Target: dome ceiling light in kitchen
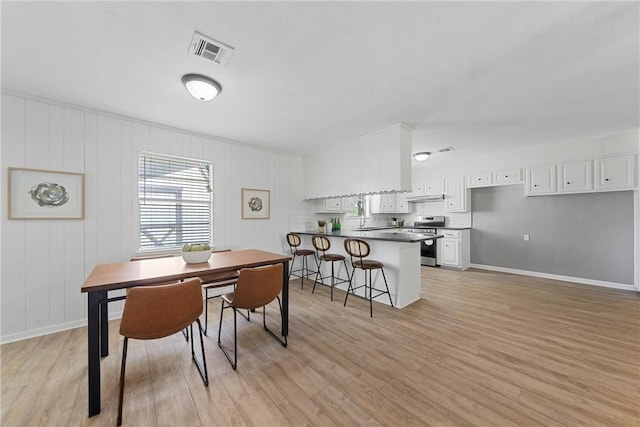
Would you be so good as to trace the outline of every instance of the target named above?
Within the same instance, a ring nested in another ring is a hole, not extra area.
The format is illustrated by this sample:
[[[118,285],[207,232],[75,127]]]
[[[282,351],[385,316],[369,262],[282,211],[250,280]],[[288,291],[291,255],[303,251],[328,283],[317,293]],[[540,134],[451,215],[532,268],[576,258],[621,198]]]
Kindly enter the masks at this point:
[[[426,152],[417,152],[412,155],[415,160],[420,162],[425,161],[430,157],[431,154],[432,153],[424,151]]]
[[[219,83],[212,79],[206,76],[197,74],[187,74],[182,77],[182,82],[190,94],[197,99],[204,101],[209,101],[215,98],[221,92],[221,87]]]

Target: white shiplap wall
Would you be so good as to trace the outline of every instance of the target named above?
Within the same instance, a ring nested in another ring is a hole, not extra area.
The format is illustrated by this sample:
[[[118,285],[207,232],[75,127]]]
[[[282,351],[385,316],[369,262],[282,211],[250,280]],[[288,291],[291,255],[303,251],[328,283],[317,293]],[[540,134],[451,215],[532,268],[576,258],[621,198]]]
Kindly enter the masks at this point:
[[[5,342],[84,324],[86,296],[80,293],[81,284],[96,264],[129,260],[137,248],[137,161],[140,150],[210,160],[214,169],[214,244],[219,247],[242,248],[250,247],[279,252],[283,251],[282,238],[290,227],[290,219],[306,214],[302,193],[302,160],[298,157],[275,153],[130,119],[14,95],[2,94],[1,188],[2,192],[0,303],[0,341]],[[7,220],[7,167],[20,167],[85,173],[85,220]],[[271,218],[267,220],[241,220],[240,192],[243,187],[271,190]],[[121,304],[110,304],[110,311],[115,314],[121,310]]]

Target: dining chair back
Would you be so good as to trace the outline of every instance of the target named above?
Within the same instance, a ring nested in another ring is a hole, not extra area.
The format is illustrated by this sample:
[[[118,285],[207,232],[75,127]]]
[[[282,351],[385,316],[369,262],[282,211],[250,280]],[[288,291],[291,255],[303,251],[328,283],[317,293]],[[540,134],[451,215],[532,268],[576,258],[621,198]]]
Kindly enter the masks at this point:
[[[279,295],[282,289],[283,267],[282,263],[269,266],[252,268],[247,268],[240,270],[236,287],[234,292],[222,295],[222,304],[218,334],[218,345],[223,352],[235,370],[237,366],[237,325],[236,316],[237,310],[242,309],[250,310],[263,307],[263,323],[264,329],[280,342],[285,348],[287,345],[287,338],[281,339],[266,326],[266,305],[277,299],[281,317],[282,319],[282,308]],[[234,341],[233,360],[225,347],[221,344],[221,331],[222,327],[224,310],[228,308],[232,308],[234,312]]]
[[[189,327],[193,338],[193,322],[196,322],[199,331],[202,354],[202,366],[198,361],[195,352],[193,339],[191,341],[191,348],[192,358],[206,386],[208,386],[208,377],[202,332],[199,317],[202,313],[203,305],[200,279],[196,278],[188,281],[166,285],[150,286],[142,286],[131,288],[127,295],[120,325],[120,334],[124,336],[120,383],[117,425],[121,426],[127,351],[129,338],[147,340],[166,337]]]

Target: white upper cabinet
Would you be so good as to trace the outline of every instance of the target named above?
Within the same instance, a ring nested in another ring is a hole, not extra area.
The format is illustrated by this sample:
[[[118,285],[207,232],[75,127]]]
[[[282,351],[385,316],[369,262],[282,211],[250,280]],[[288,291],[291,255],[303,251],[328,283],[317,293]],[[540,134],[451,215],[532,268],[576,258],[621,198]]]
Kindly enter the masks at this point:
[[[521,169],[512,169],[508,170],[505,170],[473,174],[466,177],[466,183],[468,188],[473,188],[494,186],[519,184],[522,183],[522,176]]]
[[[556,192],[556,165],[552,165],[550,166],[546,166],[526,169],[525,184],[525,195],[530,195],[547,194]]]
[[[562,163],[558,165],[558,192],[576,192],[591,191],[593,188],[593,178],[592,163],[591,159],[586,161],[582,161],[566,163]]]
[[[445,191],[445,184],[443,178],[438,180],[430,180],[426,182],[424,186],[425,190],[424,189],[424,194],[429,195],[442,195]]]
[[[596,190],[604,191],[609,190],[634,189],[635,185],[635,155],[626,155],[613,157],[597,159],[595,161],[595,186]]]
[[[406,213],[410,212],[409,205],[406,201],[407,193],[387,193],[383,194],[370,196],[370,205],[371,213]]]
[[[445,207],[447,212],[465,212],[468,210],[466,182],[464,177],[458,177],[454,178],[450,178],[446,180],[446,184]]]
[[[521,169],[513,169],[509,170],[497,171],[492,173],[492,180],[494,185],[507,185],[518,184],[522,183],[522,176]]]
[[[421,196],[425,194],[425,183],[423,182],[413,182],[412,185],[412,191],[409,193],[407,193],[407,196],[411,197],[412,196]]]
[[[355,211],[357,197],[343,197],[341,200],[342,206],[342,210],[346,212],[351,212]]]
[[[470,175],[466,177],[466,184],[468,188],[486,187],[492,185],[492,172],[485,172],[487,173],[482,173]]]

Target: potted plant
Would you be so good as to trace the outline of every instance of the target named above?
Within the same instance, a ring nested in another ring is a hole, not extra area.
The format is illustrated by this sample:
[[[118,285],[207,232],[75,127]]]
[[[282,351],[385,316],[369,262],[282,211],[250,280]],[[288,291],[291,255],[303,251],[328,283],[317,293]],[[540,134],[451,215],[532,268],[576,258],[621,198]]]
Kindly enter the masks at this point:
[[[322,220],[318,220],[319,232],[324,233],[325,231],[325,227],[326,221]]]

